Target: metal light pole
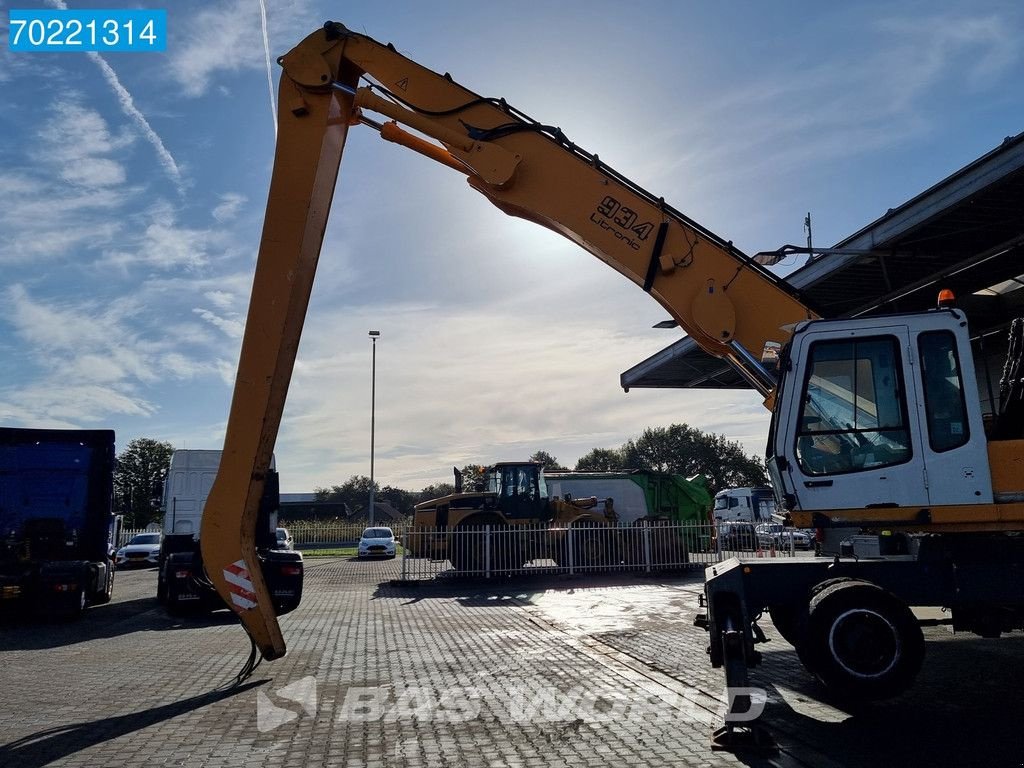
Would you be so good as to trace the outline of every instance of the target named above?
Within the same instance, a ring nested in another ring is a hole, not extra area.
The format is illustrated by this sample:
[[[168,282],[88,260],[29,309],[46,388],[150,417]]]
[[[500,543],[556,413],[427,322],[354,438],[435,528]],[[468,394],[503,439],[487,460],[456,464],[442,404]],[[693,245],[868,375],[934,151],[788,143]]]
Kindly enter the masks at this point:
[[[368,521],[370,526],[374,526],[375,518],[374,451],[375,433],[375,374],[376,342],[380,335],[380,331],[371,329],[368,333],[372,343],[371,388],[371,436],[370,461],[369,517]]]

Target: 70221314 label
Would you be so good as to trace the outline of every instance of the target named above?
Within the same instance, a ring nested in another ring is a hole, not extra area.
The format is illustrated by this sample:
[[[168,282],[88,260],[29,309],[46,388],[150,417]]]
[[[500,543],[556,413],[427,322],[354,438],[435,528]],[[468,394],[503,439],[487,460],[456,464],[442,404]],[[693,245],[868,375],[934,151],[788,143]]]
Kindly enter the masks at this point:
[[[73,10],[9,9],[8,47],[13,52],[134,52],[166,50],[167,32],[167,11],[162,9],[129,10],[77,9]]]

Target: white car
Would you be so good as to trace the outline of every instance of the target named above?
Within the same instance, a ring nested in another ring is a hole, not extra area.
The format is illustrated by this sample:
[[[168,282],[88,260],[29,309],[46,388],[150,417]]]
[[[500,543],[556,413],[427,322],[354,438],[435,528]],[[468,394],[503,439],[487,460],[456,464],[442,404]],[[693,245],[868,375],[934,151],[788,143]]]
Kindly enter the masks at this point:
[[[135,535],[126,545],[117,550],[115,558],[115,564],[120,567],[135,565],[145,566],[158,564],[162,538],[160,533],[144,533]]]
[[[396,540],[392,529],[385,527],[371,527],[364,530],[358,545],[358,557],[387,557],[394,558],[396,554]]]
[[[276,548],[279,550],[291,550],[294,548],[293,543],[293,538],[288,530],[282,527],[278,527],[276,530]]]

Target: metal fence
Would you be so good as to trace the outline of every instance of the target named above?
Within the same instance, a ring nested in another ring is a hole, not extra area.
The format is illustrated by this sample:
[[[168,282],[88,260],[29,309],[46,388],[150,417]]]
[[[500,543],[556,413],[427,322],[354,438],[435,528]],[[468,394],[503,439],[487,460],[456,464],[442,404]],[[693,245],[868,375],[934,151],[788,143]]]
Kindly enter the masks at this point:
[[[304,521],[293,523],[285,523],[293,539],[293,546],[297,549],[307,549],[355,546],[358,542],[362,533],[368,526],[364,523],[357,523],[326,521]],[[122,529],[118,536],[117,547],[124,546],[136,534],[160,533],[160,529],[155,530],[141,529]],[[404,524],[381,523],[373,527],[390,527],[399,539],[408,527]]]
[[[795,554],[795,538],[748,535],[744,537],[718,536],[717,526],[709,524],[675,523],[654,523],[625,527],[595,525],[556,527],[546,525],[486,526],[457,530],[410,527],[399,536],[403,552],[401,570],[402,580],[423,580],[441,577],[484,577],[551,572],[571,574],[592,572],[635,571],[646,572],[704,567],[732,556],[789,557]]]
[[[115,544],[117,548],[125,546],[135,535],[144,534],[160,533],[160,529],[154,530],[143,529],[121,529],[118,533],[117,540]]]
[[[312,522],[283,523],[292,537],[294,549],[308,549],[356,546],[363,532],[368,526],[364,523],[356,523],[325,521],[310,521]],[[389,527],[399,539],[405,533],[407,526],[403,524],[397,524],[382,522],[372,527]]]

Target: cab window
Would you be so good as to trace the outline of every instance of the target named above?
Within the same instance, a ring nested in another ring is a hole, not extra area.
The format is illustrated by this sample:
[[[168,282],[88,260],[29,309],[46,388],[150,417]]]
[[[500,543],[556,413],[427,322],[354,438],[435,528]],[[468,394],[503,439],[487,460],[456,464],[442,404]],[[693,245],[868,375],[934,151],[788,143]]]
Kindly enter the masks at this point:
[[[517,473],[517,483],[518,487],[517,494],[520,499],[534,500],[536,496],[536,480],[537,472],[536,467],[532,466],[519,467]]]
[[[902,463],[911,459],[911,447],[901,370],[900,347],[896,337],[871,338],[814,342],[810,349],[796,444],[796,457],[805,474],[820,475],[854,472]]]
[[[936,452],[947,451],[965,444],[969,438],[969,434],[962,380],[954,335],[948,331],[935,331],[919,334],[918,341],[930,448]]]

